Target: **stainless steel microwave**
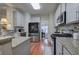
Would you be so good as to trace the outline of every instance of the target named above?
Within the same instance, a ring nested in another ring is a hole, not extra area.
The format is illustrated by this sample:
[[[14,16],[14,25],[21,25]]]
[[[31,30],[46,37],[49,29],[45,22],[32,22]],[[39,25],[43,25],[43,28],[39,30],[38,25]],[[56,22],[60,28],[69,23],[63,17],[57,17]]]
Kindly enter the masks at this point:
[[[66,24],[66,11],[64,11],[57,19],[57,24],[59,25]]]

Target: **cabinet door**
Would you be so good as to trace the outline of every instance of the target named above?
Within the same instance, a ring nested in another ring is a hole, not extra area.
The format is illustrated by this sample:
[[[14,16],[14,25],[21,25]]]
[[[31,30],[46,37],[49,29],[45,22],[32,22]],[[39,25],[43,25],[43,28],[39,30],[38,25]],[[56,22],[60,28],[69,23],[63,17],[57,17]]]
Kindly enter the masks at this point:
[[[76,4],[71,3],[67,3],[66,6],[66,13],[67,11],[66,16],[67,14],[66,19],[67,21],[65,22],[69,23],[73,22],[77,20],[77,13],[79,4],[74,3]]]
[[[2,46],[0,46],[0,54],[1,56],[3,52],[2,51]]]
[[[62,45],[57,39],[56,44],[56,54],[58,55],[62,55]]]
[[[71,54],[67,49],[63,47],[63,55],[71,55]]]
[[[17,26],[22,26],[22,21],[23,23],[22,19],[23,21],[23,16],[21,12],[17,11],[16,12],[16,18]]]
[[[67,4],[63,3],[61,5],[61,12],[62,14],[65,10],[66,12],[66,5]]]
[[[17,10],[16,14],[16,18],[17,26],[21,26],[20,22],[21,23],[20,17],[21,18],[20,14]]]
[[[12,55],[12,42],[9,42],[3,45],[2,46],[2,55]]]

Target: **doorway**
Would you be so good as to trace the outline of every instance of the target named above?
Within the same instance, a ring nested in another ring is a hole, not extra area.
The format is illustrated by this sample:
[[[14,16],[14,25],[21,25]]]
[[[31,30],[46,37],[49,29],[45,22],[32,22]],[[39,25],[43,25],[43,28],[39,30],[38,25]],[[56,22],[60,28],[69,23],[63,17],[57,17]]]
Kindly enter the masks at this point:
[[[41,25],[41,37],[45,39],[48,39],[48,26],[47,25],[43,25],[42,27]]]

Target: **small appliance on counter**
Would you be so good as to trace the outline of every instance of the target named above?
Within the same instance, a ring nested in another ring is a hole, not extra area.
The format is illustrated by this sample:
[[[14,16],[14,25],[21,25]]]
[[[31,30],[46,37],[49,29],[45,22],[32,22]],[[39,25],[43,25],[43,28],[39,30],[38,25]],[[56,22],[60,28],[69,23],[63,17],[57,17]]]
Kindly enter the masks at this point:
[[[18,32],[21,34],[19,35],[25,37],[26,35],[26,31],[25,33],[23,28],[19,29],[18,28]]]
[[[19,36],[26,37],[26,32],[24,31],[24,27],[20,26],[15,26],[15,32],[18,33]]]
[[[25,37],[26,36],[26,32],[21,32],[20,35],[21,36]]]
[[[74,34],[73,32],[73,39],[79,40],[79,32],[75,32]]]

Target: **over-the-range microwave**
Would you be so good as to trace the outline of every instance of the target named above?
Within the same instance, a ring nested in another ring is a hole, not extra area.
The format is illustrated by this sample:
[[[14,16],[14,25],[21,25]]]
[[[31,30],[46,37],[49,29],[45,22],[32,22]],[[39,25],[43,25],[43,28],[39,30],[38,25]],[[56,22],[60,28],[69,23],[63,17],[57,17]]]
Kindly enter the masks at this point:
[[[57,24],[59,25],[66,24],[66,11],[64,11],[57,19]]]

